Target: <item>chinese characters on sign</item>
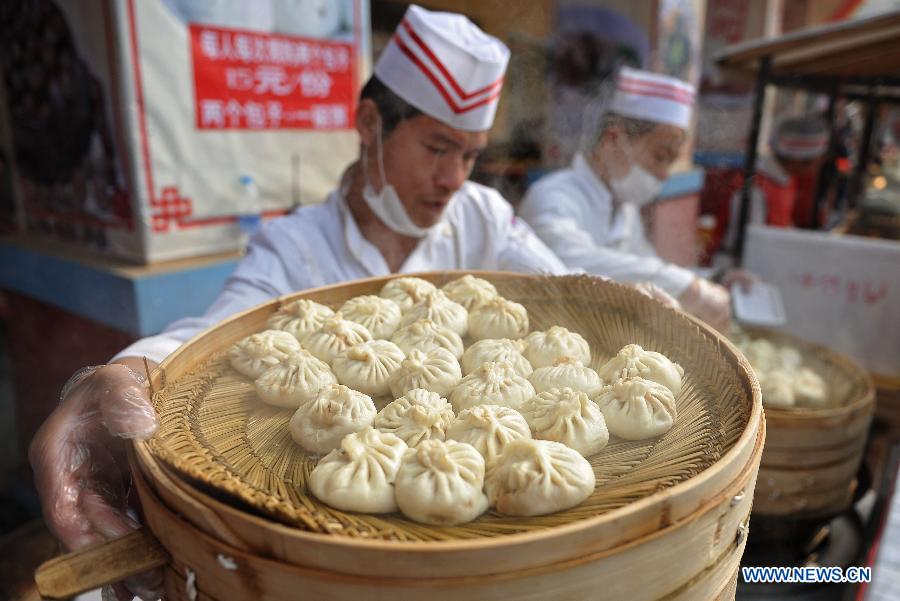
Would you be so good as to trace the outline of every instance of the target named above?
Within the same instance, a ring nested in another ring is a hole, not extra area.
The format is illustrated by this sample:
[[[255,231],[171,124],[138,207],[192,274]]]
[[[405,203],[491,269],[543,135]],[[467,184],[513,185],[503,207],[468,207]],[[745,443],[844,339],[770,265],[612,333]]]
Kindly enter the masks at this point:
[[[190,31],[194,73],[196,128],[201,129],[346,129],[352,126],[356,89],[354,70],[356,59],[352,44],[191,24]]]
[[[816,274],[806,271],[799,276],[799,281],[804,289],[811,289],[818,290],[823,296],[832,297],[841,297],[848,303],[861,303],[872,305],[886,300],[889,289],[886,281],[857,280],[851,277],[824,273]]]

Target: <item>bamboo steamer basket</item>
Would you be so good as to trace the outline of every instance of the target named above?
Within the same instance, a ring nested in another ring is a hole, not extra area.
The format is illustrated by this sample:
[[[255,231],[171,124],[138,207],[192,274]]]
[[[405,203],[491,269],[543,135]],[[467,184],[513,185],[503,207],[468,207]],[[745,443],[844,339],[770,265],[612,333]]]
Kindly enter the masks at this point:
[[[686,386],[679,398],[679,433],[704,432],[699,439],[667,435],[644,448],[634,443],[610,443],[610,454],[629,469],[610,476],[601,464],[598,491],[573,514],[518,519],[486,514],[467,528],[433,528],[412,524],[397,516],[340,515],[329,508],[294,503],[257,485],[248,486],[224,463],[193,457],[181,461],[167,450],[166,433],[134,446],[131,459],[148,529],[166,551],[166,587],[168,599],[289,599],[301,592],[314,599],[514,599],[733,599],[765,434],[759,388],[748,363],[726,339],[686,315],[667,309],[627,288],[586,277],[547,278],[489,272],[471,272],[492,281],[504,296],[526,303],[532,316],[542,313],[533,296],[549,302],[555,293],[571,300],[544,309],[556,322],[584,333],[594,349],[598,343],[579,325],[598,320],[606,324],[601,333],[609,339],[594,363],[602,363],[628,341],[666,352],[687,369]],[[179,388],[204,362],[247,334],[263,329],[267,317],[281,305],[301,297],[336,306],[350,297],[377,292],[389,278],[376,278],[292,295],[245,312],[198,337],[167,359],[152,376],[155,401]],[[197,414],[159,403],[163,425],[182,419],[182,431],[197,426]],[[459,271],[419,274],[439,285],[463,275]],[[190,448],[189,453],[207,455],[202,446]],[[624,461],[638,452],[639,461]],[[553,325],[536,323],[531,329]]]
[[[891,440],[900,440],[900,378],[881,375],[873,375],[876,391],[876,402],[875,419],[886,427]]]
[[[867,372],[854,362],[824,346],[808,342],[788,334],[762,328],[746,329],[753,338],[765,338],[779,345],[786,344],[800,350],[805,364],[824,377],[831,399],[831,406],[823,408],[766,408],[767,438],[757,484],[754,511],[756,516],[789,517],[799,519],[819,519],[839,514],[848,508],[854,496],[857,473],[864,455],[868,431],[875,410],[873,381]]]

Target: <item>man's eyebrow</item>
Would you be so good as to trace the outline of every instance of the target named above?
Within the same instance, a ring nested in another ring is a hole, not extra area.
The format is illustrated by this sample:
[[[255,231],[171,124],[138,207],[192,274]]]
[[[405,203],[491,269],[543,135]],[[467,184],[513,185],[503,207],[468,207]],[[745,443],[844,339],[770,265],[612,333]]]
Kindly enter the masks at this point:
[[[429,135],[430,140],[438,143],[448,145],[454,148],[463,148],[462,144],[450,137],[445,135],[438,132],[435,132]]]
[[[435,132],[428,135],[429,142],[447,145],[455,149],[463,150],[467,154],[473,153],[478,154],[482,153],[486,147],[486,143],[473,148],[467,148],[460,142],[446,135],[439,132]]]

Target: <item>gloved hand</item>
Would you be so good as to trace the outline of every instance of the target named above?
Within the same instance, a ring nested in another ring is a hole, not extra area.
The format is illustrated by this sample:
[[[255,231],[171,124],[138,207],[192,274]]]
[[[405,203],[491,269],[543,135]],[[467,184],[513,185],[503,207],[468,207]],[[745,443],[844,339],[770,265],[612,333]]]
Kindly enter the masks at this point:
[[[732,269],[725,272],[720,279],[720,284],[729,290],[731,289],[734,284],[738,284],[745,293],[751,292],[755,278],[751,272],[741,269]]]
[[[140,525],[128,513],[128,471],[125,465],[125,439],[144,439],[153,435],[158,427],[158,420],[151,404],[144,378],[124,365],[110,364],[94,368],[86,368],[74,376],[63,390],[60,404],[39,429],[29,448],[29,460],[33,470],[45,520],[50,529],[70,551],[125,535]],[[132,599],[131,592],[145,600],[159,599],[163,572],[155,571],[137,575],[113,587],[118,599]]]
[[[661,303],[670,308],[681,309],[680,302],[660,287],[652,283],[646,282],[640,282],[632,285],[634,289],[646,296]]]
[[[702,278],[696,278],[682,295],[678,299],[684,310],[704,321],[721,332],[725,333],[729,332],[731,321],[731,296],[726,288]]]

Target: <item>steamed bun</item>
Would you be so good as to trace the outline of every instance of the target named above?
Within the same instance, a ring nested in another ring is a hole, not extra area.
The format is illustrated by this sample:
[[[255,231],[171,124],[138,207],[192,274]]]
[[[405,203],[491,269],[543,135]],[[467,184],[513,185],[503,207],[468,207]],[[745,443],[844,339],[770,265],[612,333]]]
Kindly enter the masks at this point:
[[[269,368],[287,359],[289,354],[302,350],[301,345],[293,335],[287,332],[279,330],[268,330],[245,337],[233,345],[228,352],[229,363],[236,370],[246,376],[254,379],[260,376]]]
[[[340,312],[345,319],[360,324],[368,330],[373,338],[380,339],[390,338],[400,326],[401,316],[400,306],[393,301],[373,295],[365,295],[353,298],[345,302],[340,308]]]
[[[395,398],[402,396],[411,390],[421,388],[437,393],[442,397],[447,397],[460,381],[462,375],[459,363],[451,352],[443,348],[436,348],[427,352],[416,350],[410,352],[390,378],[389,383],[391,392]]]
[[[452,440],[446,442],[433,439],[423,441],[417,448],[407,450],[402,459],[395,482],[396,500],[401,512],[410,519],[422,523],[447,526],[462,524],[473,520],[487,509],[488,502],[483,490],[485,463],[481,455],[470,445]]]
[[[676,417],[676,406],[674,396],[668,387],[653,381],[637,377],[618,380],[613,384],[605,386],[595,399],[604,416],[608,430],[612,434],[628,440],[641,440],[661,436],[671,429]]]
[[[399,367],[405,356],[402,350],[390,341],[384,340],[370,340],[353,346],[339,354],[333,361],[334,373],[342,384],[372,397],[384,396],[390,393],[389,382],[390,377]]]
[[[598,370],[598,374],[604,382],[611,383],[623,378],[638,377],[657,382],[667,387],[677,396],[681,392],[684,369],[678,364],[673,362],[661,353],[645,350],[637,344],[629,344],[622,348],[617,355]]]
[[[374,425],[379,431],[392,433],[398,436],[410,447],[414,447],[424,440],[444,440],[448,429],[455,419],[454,413],[449,402],[436,393],[421,389],[413,389],[384,407],[375,418]]]
[[[461,411],[446,433],[447,438],[472,445],[485,459],[489,463],[502,453],[505,446],[514,440],[532,437],[528,424],[523,416],[514,409],[497,405],[480,405]]]
[[[570,508],[583,502],[593,493],[596,481],[592,466],[580,453],[560,443],[546,440],[519,439],[509,443],[497,459],[489,464],[485,480],[485,488],[490,505],[502,514],[520,516],[545,515]]]
[[[413,277],[400,277],[388,281],[382,288],[379,295],[383,298],[391,300],[398,304],[404,312],[423,299],[429,294],[438,289],[433,284],[421,278]]]
[[[344,436],[371,426],[375,418],[377,412],[371,398],[366,395],[339,384],[332,384],[322,389],[315,399],[297,409],[290,421],[289,426],[292,438],[298,444],[311,453],[322,454],[337,448]]]
[[[495,286],[486,280],[468,274],[460,278],[454,280],[445,285],[442,290],[449,298],[463,306],[468,312],[473,309],[498,296]]]
[[[389,513],[397,510],[394,485],[403,455],[407,448],[404,442],[392,434],[380,432],[372,428],[365,428],[357,432],[348,434],[339,441],[340,446],[321,459],[309,476],[309,490],[320,500],[337,509],[366,513]]]
[[[475,340],[508,338],[513,339],[521,338],[528,334],[529,322],[527,311],[523,305],[498,296],[474,308],[469,315],[468,325],[470,337]]]
[[[408,354],[414,349],[427,352],[437,348],[444,348],[452,353],[458,360],[464,353],[464,344],[462,339],[456,332],[429,319],[421,319],[397,330],[391,339],[404,353]]]
[[[598,406],[583,392],[568,388],[554,389],[537,394],[520,408],[520,412],[528,423],[534,438],[560,442],[586,456],[594,455],[608,444],[609,434],[604,417]]]
[[[292,352],[281,362],[269,368],[256,379],[255,386],[258,396],[265,402],[274,406],[290,408],[296,408],[314,399],[324,386],[336,384],[337,380],[328,365],[305,350],[301,349]]]
[[[579,334],[560,326],[554,326],[545,331],[538,331],[528,334],[524,339],[525,346],[524,355],[535,369],[554,365],[557,360],[563,357],[571,357],[586,365],[591,365],[591,352],[588,342]]]
[[[301,340],[321,327],[326,319],[334,315],[334,311],[325,305],[306,299],[298,299],[283,306],[270,316],[266,324],[268,328],[286,331]]]
[[[360,343],[372,340],[371,333],[363,326],[355,322],[343,319],[342,313],[338,312],[334,316],[327,318],[320,328],[302,340],[303,345],[314,355],[330,365],[344,351]]]
[[[455,410],[458,411],[479,405],[499,405],[518,408],[535,394],[535,390],[529,381],[513,368],[510,364],[498,362],[483,363],[480,367],[463,378],[452,392],[449,398]]]

